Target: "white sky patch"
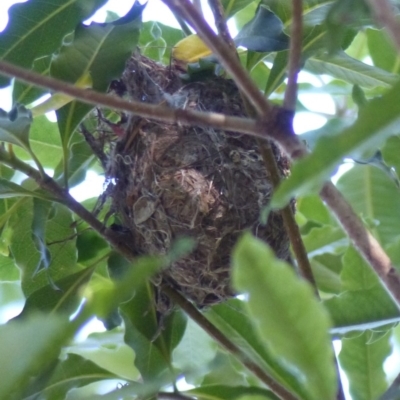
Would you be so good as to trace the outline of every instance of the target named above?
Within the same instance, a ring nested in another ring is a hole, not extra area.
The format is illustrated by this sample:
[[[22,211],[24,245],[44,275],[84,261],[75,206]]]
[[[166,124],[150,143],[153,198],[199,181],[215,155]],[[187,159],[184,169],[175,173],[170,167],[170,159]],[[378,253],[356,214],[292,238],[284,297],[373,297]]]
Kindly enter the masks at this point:
[[[79,202],[83,201],[90,198],[97,197],[103,192],[104,180],[104,176],[100,176],[95,171],[89,170],[87,172],[85,180],[80,184],[74,187],[70,190],[70,194]]]
[[[299,112],[295,114],[293,125],[296,134],[301,134],[313,130],[318,129],[325,125],[327,118],[310,112]]]

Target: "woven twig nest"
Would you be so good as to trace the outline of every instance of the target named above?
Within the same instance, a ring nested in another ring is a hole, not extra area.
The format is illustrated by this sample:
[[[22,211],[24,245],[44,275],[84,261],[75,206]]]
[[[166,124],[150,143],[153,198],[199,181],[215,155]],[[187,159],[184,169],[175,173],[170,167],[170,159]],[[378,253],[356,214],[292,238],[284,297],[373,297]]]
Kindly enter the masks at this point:
[[[134,237],[134,250],[139,254],[166,254],[177,237],[192,237],[197,243],[194,252],[173,264],[161,275],[160,280],[167,280],[199,306],[214,304],[234,295],[230,282],[230,256],[234,245],[243,230],[250,230],[269,244],[280,258],[285,259],[289,257],[288,241],[279,214],[271,213],[266,226],[260,224],[260,211],[268,202],[271,196],[272,186],[255,139],[246,135],[207,128],[192,127],[160,123],[137,117],[132,117],[125,135],[118,140],[112,151],[108,177],[114,183],[112,194],[114,208]],[[141,56],[135,56],[129,61],[121,82],[130,98],[148,103],[168,105],[172,107],[217,112],[241,117],[245,114],[240,95],[233,81],[216,77],[202,81],[188,83],[181,81],[177,73]],[[287,173],[288,163],[279,150],[273,147],[282,175]]]

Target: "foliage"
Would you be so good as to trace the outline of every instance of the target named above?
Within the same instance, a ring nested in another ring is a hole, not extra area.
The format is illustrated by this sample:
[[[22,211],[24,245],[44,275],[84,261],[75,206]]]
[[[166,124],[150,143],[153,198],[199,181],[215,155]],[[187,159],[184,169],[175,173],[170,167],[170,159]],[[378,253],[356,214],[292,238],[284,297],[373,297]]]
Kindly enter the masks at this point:
[[[162,257],[131,257],[124,249],[123,232],[118,231],[118,219],[108,222],[112,212],[106,204],[100,214],[94,214],[96,197],[79,205],[68,194],[68,189],[84,181],[87,169],[100,170],[96,156],[83,137],[80,123],[93,124],[93,106],[61,93],[53,93],[31,82],[13,81],[12,92],[15,107],[0,111],[0,313],[20,306],[21,314],[0,326],[0,399],[124,398],[166,398],[171,388],[190,399],[272,399],[335,400],[339,379],[334,361],[333,341],[342,345],[338,358],[353,400],[398,399],[399,383],[387,389],[397,370],[385,376],[384,361],[398,349],[400,310],[388,290],[362,256],[317,193],[343,163],[354,165],[335,184],[391,258],[395,271],[400,272],[400,157],[400,105],[399,56],[386,31],[376,24],[366,0],[303,0],[302,70],[308,72],[321,85],[299,84],[297,111],[308,111],[305,96],[328,95],[335,105],[335,114],[326,114],[324,127],[304,134],[311,154],[293,163],[291,175],[278,187],[270,207],[282,207],[296,195],[296,219],[311,265],[320,299],[311,284],[300,278],[289,263],[277,259],[268,246],[246,232],[232,250],[232,285],[241,296],[200,311],[209,322],[194,321],[184,302],[161,318],[153,299],[161,293],[152,283],[153,276],[192,247],[184,241],[177,243],[175,251]],[[77,86],[106,93],[111,82],[122,74],[126,62],[138,45],[145,56],[168,66],[172,58],[188,71],[227,75],[210,50],[199,37],[154,21],[140,22],[143,6],[136,2],[126,16],[88,25],[83,22],[104,4],[105,0],[31,0],[11,7],[9,24],[0,35],[0,59]],[[225,15],[241,29],[235,39],[241,62],[261,92],[277,105],[282,105],[287,86],[286,75],[293,15],[290,0],[221,0]],[[79,331],[95,318],[103,322],[107,330],[79,340]],[[283,392],[254,372],[254,365],[266,373]],[[52,123],[42,114],[55,109],[58,122]],[[52,96],[39,106],[34,103],[46,93]],[[0,76],[1,87],[10,84],[10,78]],[[107,394],[99,395],[100,384],[107,384]],[[109,123],[118,122],[110,110]],[[181,389],[183,377],[191,387]],[[218,334],[208,328],[211,321]]]

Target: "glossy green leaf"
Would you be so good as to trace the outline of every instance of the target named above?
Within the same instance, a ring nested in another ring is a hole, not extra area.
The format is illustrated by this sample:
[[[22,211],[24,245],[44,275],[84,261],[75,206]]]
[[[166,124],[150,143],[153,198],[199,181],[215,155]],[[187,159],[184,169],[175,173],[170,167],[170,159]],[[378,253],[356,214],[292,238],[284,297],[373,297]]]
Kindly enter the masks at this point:
[[[313,274],[319,289],[324,292],[329,293],[339,294],[342,290],[342,282],[340,278],[340,273],[342,266],[340,256],[336,256],[331,254],[326,253],[321,255],[313,257],[310,261],[311,263]]]
[[[159,22],[154,22],[150,21],[144,23],[140,31],[139,45],[142,49],[147,47],[148,51],[151,48],[156,52],[163,50],[162,58],[160,60],[164,65],[168,65],[171,61],[171,51],[174,45],[184,38],[183,32],[179,29],[174,28],[163,24]],[[152,48],[153,45],[151,43],[156,39],[160,39],[154,37],[154,25],[161,31],[161,36],[165,43],[161,45],[161,49],[158,44]],[[150,58],[152,58],[150,54]]]
[[[175,349],[174,349],[172,358],[174,367],[180,371],[184,371],[187,376],[192,376],[196,374],[203,374],[210,370],[210,363],[214,358],[216,356],[217,348],[212,338],[192,320],[188,320],[187,327],[181,341]]]
[[[314,26],[323,23],[325,20],[329,10],[334,2],[333,0],[304,0],[302,3],[304,23],[307,26]],[[278,15],[280,19],[284,22],[285,26],[289,26],[292,22],[292,4],[291,0],[261,0],[263,4],[265,4],[270,7],[273,12]]]
[[[29,132],[32,120],[31,112],[21,105],[16,105],[10,112],[6,112],[0,108],[0,141],[1,141],[16,145],[21,147],[28,151],[30,150],[29,137]]]
[[[42,269],[46,269],[49,267],[51,260],[51,254],[47,246],[46,241],[46,224],[47,220],[52,212],[52,204],[38,199],[33,199],[33,208],[32,231],[32,238],[37,251],[39,254],[40,258],[36,268],[35,273],[36,273]]]
[[[248,305],[249,311],[256,323],[258,333],[268,349],[287,363],[289,368],[298,373],[304,380],[304,386],[312,399],[334,399],[336,390],[335,369],[332,360],[333,354],[328,330],[330,326],[330,321],[326,312],[315,297],[312,288],[305,282],[296,277],[292,268],[285,263],[276,259],[272,251],[262,242],[247,234],[238,243],[233,254],[233,280],[235,288],[248,294]]]
[[[72,226],[73,222],[72,215],[67,209],[60,205],[55,204],[54,212],[51,219],[47,220],[46,233],[46,242],[51,244],[49,247],[51,254],[51,264],[47,270],[42,270],[35,274],[40,256],[33,241],[31,231],[33,216],[33,205],[30,199],[24,205],[24,207],[19,207],[12,215],[10,221],[10,225],[12,229],[11,246],[11,250],[16,263],[22,272],[22,287],[25,295],[28,296],[42,287],[47,286],[51,280],[56,281],[77,271],[76,260],[75,230]]]
[[[243,302],[237,299],[232,299],[222,304],[214,306],[207,312],[207,317],[248,356],[258,364],[264,366],[274,378],[292,391],[298,394],[300,398],[307,396],[304,387],[293,371],[289,370],[279,357],[275,358],[271,351],[265,346],[261,337],[257,334],[254,322],[245,308]]]
[[[339,52],[332,55],[324,54],[316,55],[308,59],[305,65],[305,69],[315,74],[326,74],[336,78],[338,78],[352,84],[356,84],[362,87],[370,88],[381,87],[389,87],[396,83],[399,79],[397,75],[376,67],[368,65],[347,55],[343,52]]]
[[[242,398],[242,396],[253,396],[258,395],[260,399],[273,400],[278,400],[279,398],[272,392],[266,389],[254,387],[238,386],[210,385],[205,385],[186,391],[185,393],[190,396],[196,396],[200,398],[211,398],[216,400],[233,399]]]
[[[225,16],[227,19],[235,14],[239,11],[247,6],[253,2],[255,1],[253,0],[221,0],[221,3],[223,7],[225,12]]]
[[[307,235],[305,235],[303,240],[309,257],[313,257],[317,255],[326,253],[339,254],[343,252],[348,245],[348,239],[345,235],[342,229],[338,227],[326,226],[321,227],[316,227],[311,230]]]
[[[27,299],[24,308],[21,313],[17,318],[25,318],[35,312],[47,312],[51,313],[60,312],[68,314],[74,313],[82,300],[83,287],[85,287],[92,275],[94,268],[88,268],[78,272],[56,281],[53,283],[43,287],[31,294]]]
[[[19,4],[15,4],[9,10],[9,14],[10,22],[6,29],[0,34],[0,58],[16,64],[23,67],[30,68],[35,59],[54,53],[61,44],[64,36],[73,31],[78,23],[88,18],[96,9],[104,4],[107,0],[57,0],[50,2],[43,0],[37,0]],[[0,76],[0,86],[6,86],[9,80]]]
[[[359,29],[363,26],[372,24],[372,18],[369,9],[364,0],[337,0],[332,6],[329,11],[326,18],[326,25],[328,28],[328,41],[327,45],[330,53],[343,49],[342,43],[349,31],[353,29],[355,37],[357,30],[355,29]]]
[[[400,149],[400,136],[392,136],[386,141],[385,145],[381,148],[381,153],[385,163],[391,168],[395,169],[397,177],[400,176],[400,160],[398,156]]]
[[[51,69],[51,75],[56,78],[74,83],[84,76],[90,75],[93,89],[100,91],[105,91],[112,79],[118,78],[122,73],[126,62],[138,43],[140,23],[140,12],[143,7],[139,3],[135,3],[130,12],[137,12],[139,16],[134,14],[131,19],[125,17],[110,23],[93,23],[88,26],[81,24],[76,28],[73,41],[64,45],[57,56],[52,60]],[[64,158],[64,179],[66,183],[70,175],[68,166],[70,138],[82,120],[93,107],[73,101],[57,111],[57,116],[62,142]]]
[[[0,255],[0,281],[2,282],[6,282],[19,281],[20,279],[20,273],[18,269],[17,269],[13,260],[10,256]],[[0,302],[1,305],[3,303],[1,302]]]
[[[51,168],[54,169],[61,159],[62,155],[62,151],[60,135],[57,123],[50,122],[46,116],[41,116],[33,119],[29,135],[29,140],[32,150],[37,157],[43,167]],[[30,160],[31,156],[23,150],[17,147],[14,150],[16,155],[23,160]]]
[[[23,321],[13,321],[0,327],[0,358],[8,361],[0,363],[0,373],[2,377],[0,381],[0,398],[6,399],[17,398],[23,398],[24,391],[32,377],[44,370],[56,359],[61,348],[69,332],[68,327],[68,320],[54,315],[37,315]]]
[[[400,234],[400,227],[397,222],[400,217],[400,210],[398,206],[400,199],[400,192],[394,181],[384,172],[380,169],[373,166],[363,165],[357,165],[341,177],[337,184],[338,187],[356,211],[365,219],[374,223],[370,229],[376,238],[384,243],[389,243],[396,239]]]
[[[353,400],[375,400],[386,390],[388,386],[385,373],[383,369],[383,364],[386,358],[391,354],[390,335],[386,335],[370,344],[369,341],[372,335],[371,331],[366,331],[359,336],[347,339],[342,339],[342,348],[339,357],[340,364],[349,380],[350,392]]]
[[[361,331],[380,327],[391,323],[400,321],[400,313],[397,307],[384,290],[380,286],[376,286],[370,289],[355,291],[348,291],[337,296],[324,301],[324,306],[330,313],[334,326],[331,330],[332,333],[342,334],[356,330]]]
[[[13,104],[18,103],[28,105],[35,101],[48,92],[47,90],[31,85],[16,80],[13,85],[12,92]],[[33,63],[32,70],[43,75],[49,75],[50,71],[51,55],[36,59]]]
[[[49,381],[40,389],[35,388],[34,393],[30,393],[31,396],[40,396],[41,398],[56,399],[63,399],[71,389],[82,387],[91,383],[107,379],[117,379],[118,377],[114,374],[100,367],[96,364],[75,354],[68,354],[66,359],[60,362],[55,369]]]
[[[42,192],[35,191],[31,191],[26,189],[20,185],[14,183],[6,179],[0,178],[0,198],[5,199],[5,198],[20,197],[29,197],[41,199],[46,199],[50,201],[52,199],[48,194],[47,196]]]
[[[132,300],[126,303],[121,306],[121,311],[125,324],[125,342],[135,351],[135,366],[139,370],[144,381],[159,380],[160,384],[165,383],[172,378],[169,371],[169,359],[170,355],[168,351],[165,347],[164,336],[164,332],[160,329],[157,314],[154,303],[154,293],[151,284],[146,284],[137,290]]]
[[[358,119],[353,125],[345,129],[339,134],[333,137],[323,137],[319,139],[312,154],[297,162],[293,167],[291,176],[280,185],[272,200],[272,207],[278,207],[287,203],[291,198],[297,195],[308,194],[310,190],[315,191],[329,176],[345,156],[360,154],[365,148],[378,147],[386,137],[392,134],[394,129],[397,130],[396,124],[400,116],[400,84],[398,83],[382,97],[373,100],[360,110]]]
[[[280,19],[273,13],[265,7],[261,5],[257,10],[253,19],[243,27],[235,38],[234,41],[237,46],[242,46],[252,51],[262,52],[279,51],[288,49],[289,42],[289,38],[283,31],[283,25]]]
[[[124,343],[122,330],[116,329],[111,331],[101,332],[96,332],[91,334],[82,342],[73,342],[66,350],[69,354],[73,353],[93,362],[98,366],[116,375],[121,379],[128,380],[138,380],[140,377],[139,373],[134,366],[134,354],[132,349]]]
[[[378,30],[370,28],[366,30],[366,34],[369,52],[373,62],[375,66],[376,66],[391,73],[398,74],[400,71],[400,57],[397,52],[391,40],[385,30]]]
[[[297,205],[296,203],[297,210],[303,214],[308,220],[311,220],[324,225],[332,223],[332,218],[326,206],[322,201],[319,196],[315,195],[308,195],[297,199]]]

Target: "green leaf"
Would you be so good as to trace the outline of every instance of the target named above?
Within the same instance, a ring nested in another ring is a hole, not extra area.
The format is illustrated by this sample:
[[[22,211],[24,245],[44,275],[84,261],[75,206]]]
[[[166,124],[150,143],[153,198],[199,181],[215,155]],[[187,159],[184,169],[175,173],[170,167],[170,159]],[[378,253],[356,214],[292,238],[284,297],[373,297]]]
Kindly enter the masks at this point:
[[[203,329],[199,327],[196,323],[189,319],[182,340],[173,352],[173,362],[174,368],[184,372],[189,378],[196,374],[204,374],[210,370],[210,363],[216,355],[217,349],[215,343]]]
[[[373,332],[367,331],[357,337],[346,339],[342,339],[342,348],[339,357],[340,364],[349,380],[350,392],[353,400],[374,400],[384,393],[388,386],[386,380],[386,376],[383,368],[383,364],[386,358],[391,354],[392,350],[390,344],[390,335],[386,335],[370,344],[369,342]]]
[[[243,27],[235,38],[234,41],[237,46],[242,46],[252,51],[262,52],[279,51],[288,49],[289,39],[287,35],[283,31],[283,25],[280,19],[273,13],[265,7],[261,5],[257,10],[253,19]]]
[[[225,14],[225,18],[227,18],[227,19],[232,16],[245,7],[254,2],[254,0],[221,0],[221,3],[224,9]]]
[[[314,277],[317,283],[318,288],[322,291],[328,293],[333,293],[337,294],[342,292],[342,283],[339,275],[342,267],[342,264],[339,256],[334,255],[325,253],[321,255],[314,257],[310,260]]]
[[[32,103],[48,92],[47,90],[38,87],[33,85],[27,84],[16,79],[12,87],[12,94],[13,104],[19,103],[27,105]],[[50,69],[51,56],[45,56],[37,59],[33,62],[32,70],[43,75],[49,75]]]
[[[17,318],[24,318],[38,311],[51,313],[60,312],[70,315],[75,312],[77,308],[80,304],[82,299],[82,290],[91,278],[94,268],[88,268],[61,279],[34,292],[27,298],[24,308]]]
[[[371,66],[364,63],[349,56],[343,52],[338,52],[332,55],[324,54],[316,55],[308,59],[305,65],[305,69],[316,74],[326,74],[343,80],[352,84],[367,88],[383,87],[387,88],[392,86],[399,80],[398,76],[377,67]]]
[[[393,133],[393,129],[397,129],[396,125],[400,116],[400,83],[398,83],[384,95],[371,101],[360,110],[358,118],[354,124],[333,137],[321,137],[318,141],[312,154],[294,164],[291,176],[280,185],[271,202],[271,207],[279,207],[287,203],[293,197],[315,191],[329,176],[344,157],[362,153],[365,149],[378,147],[385,138]]]
[[[54,53],[61,44],[63,39],[66,34],[72,32],[78,23],[86,19],[99,7],[106,3],[106,0],[55,0],[51,2],[43,0],[35,0],[20,4],[16,4],[10,7],[9,12],[10,21],[7,27],[0,35],[0,58],[26,68],[31,68],[33,61],[38,58]],[[3,87],[9,83],[9,78],[0,77],[0,86]]]
[[[270,351],[287,363],[288,367],[304,379],[304,386],[312,399],[334,399],[336,390],[335,369],[332,360],[333,354],[330,339],[328,332],[330,325],[329,317],[315,297],[311,286],[297,277],[289,265],[275,258],[272,250],[262,242],[247,233],[238,243],[233,253],[233,278],[234,286],[239,290],[248,294],[248,310],[257,323],[258,333]]]
[[[330,330],[334,334],[342,334],[356,330],[361,331],[380,327],[392,323],[400,321],[400,313],[397,307],[381,286],[374,286],[374,288],[355,291],[348,291],[324,301],[323,304],[328,311],[332,319],[334,327]]]
[[[326,24],[328,28],[329,39],[328,44],[329,52],[332,53],[342,48],[342,43],[351,28],[355,31],[368,24],[371,24],[372,20],[369,10],[364,0],[339,0],[334,2],[326,18]]]
[[[90,75],[93,89],[100,91],[105,91],[112,79],[118,78],[122,74],[125,64],[138,42],[141,20],[136,16],[133,20],[123,18],[113,22],[104,24],[92,23],[88,26],[81,24],[76,28],[73,41],[64,45],[57,56],[53,58],[51,66],[51,75],[56,78],[73,83],[85,76]],[[57,111],[57,117],[62,143],[64,158],[64,178],[66,183],[69,176],[68,165],[70,140],[71,136],[82,120],[93,107],[73,101]],[[130,12],[136,11],[138,7],[142,10],[140,3],[135,3]]]
[[[46,269],[49,267],[51,260],[51,255],[49,250],[46,244],[46,223],[52,211],[52,204],[38,199],[33,199],[33,209],[32,232],[32,238],[36,248],[40,256],[39,262],[38,262],[35,273],[36,273],[42,269]]]
[[[62,155],[62,151],[60,135],[57,123],[50,122],[46,116],[40,116],[33,119],[29,135],[29,141],[33,152],[37,157],[43,167],[54,169],[61,159]],[[17,156],[23,160],[30,160],[31,156],[23,150],[17,147],[13,150]]]
[[[288,51],[281,51],[283,52],[278,52],[274,60],[274,62],[270,72],[268,76],[268,79],[264,90],[264,94],[268,97],[272,93],[279,87],[286,77],[286,73],[288,57]]]
[[[258,395],[262,399],[278,400],[279,398],[272,392],[268,390],[261,388],[256,387],[236,386],[212,385],[205,385],[183,392],[190,396],[195,396],[201,398],[211,398],[217,400],[231,399],[235,399],[239,398],[243,396],[253,396]]]
[[[47,220],[46,233],[46,242],[49,246],[51,254],[51,263],[48,269],[38,272],[33,279],[40,257],[32,238],[31,230],[33,218],[33,203],[29,198],[23,207],[18,207],[12,215],[10,221],[10,227],[12,228],[11,247],[11,251],[17,265],[22,270],[22,287],[25,295],[28,296],[42,287],[49,285],[49,279],[56,281],[77,271],[76,260],[75,230],[72,226],[73,222],[71,212],[61,205],[54,204],[54,213],[51,219]]]
[[[4,198],[23,197],[29,197],[47,200],[50,201],[52,197],[46,197],[46,194],[38,191],[32,191],[28,190],[21,186],[10,181],[6,179],[0,178],[0,198],[6,199]]]
[[[123,333],[118,329],[99,333],[98,332],[90,334],[84,342],[75,342],[65,350],[69,353],[73,353],[79,355],[85,359],[91,361],[100,367],[106,369],[121,379],[128,380],[138,380],[140,377],[139,373],[134,366],[134,354],[132,349],[123,342]]]
[[[6,112],[0,108],[0,141],[5,142],[19,146],[28,151],[30,151],[29,136],[29,132],[32,121],[31,112],[22,105],[16,105],[10,112]]]
[[[149,21],[144,23],[140,31],[139,46],[142,48],[149,47],[154,40],[154,27],[156,26],[161,32],[161,36],[165,43],[161,47],[153,50],[161,51],[162,49],[163,53],[162,58],[159,60],[165,65],[169,65],[171,58],[171,51],[174,45],[184,38],[182,30],[171,27],[158,22]]]
[[[302,214],[308,219],[324,225],[332,223],[332,218],[326,206],[322,201],[320,197],[316,195],[308,195],[297,199],[297,210]]]
[[[146,284],[137,290],[132,300],[126,303],[121,306],[121,313],[125,323],[125,342],[135,351],[135,365],[140,372],[144,382],[157,380],[161,385],[166,383],[173,377],[168,377],[169,373],[169,355],[164,346],[164,334],[162,330],[159,326],[157,314],[154,303],[154,294],[151,284]]]
[[[117,379],[118,376],[100,367],[96,364],[76,354],[68,354],[66,359],[59,363],[55,369],[50,379],[40,390],[36,389],[34,393],[30,393],[31,396],[39,396],[40,398],[55,399],[64,399],[67,393],[72,389],[81,387],[91,383],[107,379]]]
[[[342,229],[338,227],[326,226],[321,227],[317,227],[312,229],[308,234],[304,236],[303,240],[309,257],[314,257],[314,256],[326,253],[339,254],[343,252],[348,245],[348,239],[345,235]]]
[[[373,288],[373,287],[381,284],[378,277],[368,264],[364,261],[357,251],[351,245],[347,250],[343,257],[343,264],[344,266],[342,270],[341,277],[344,289],[353,291]]]
[[[377,30],[369,28],[366,31],[367,40],[369,52],[375,66],[387,71],[391,73],[398,74],[400,71],[400,57],[397,52],[391,40],[387,34],[385,30]]]
[[[320,24],[324,22],[327,14],[331,7],[334,2],[333,0],[305,0],[302,2],[304,26],[314,26]],[[265,4],[270,7],[273,12],[283,21],[286,27],[292,24],[292,4],[291,0],[261,0],[263,4]]]
[[[398,206],[400,199],[400,193],[399,189],[390,177],[382,170],[373,166],[365,165],[356,165],[339,179],[337,186],[358,214],[368,221],[372,221],[373,225],[369,228],[376,238],[383,243],[388,244],[394,241],[400,234],[400,227],[397,222],[400,217],[400,210]]]
[[[6,325],[0,326],[0,358],[8,361],[0,363],[0,374],[2,378],[0,381],[0,398],[6,399],[19,398],[23,398],[22,394],[32,378],[34,376],[46,369],[57,357],[64,342],[70,333],[68,328],[69,322],[64,318],[54,315],[45,316],[41,315],[37,315],[23,321],[12,321]]]
[[[267,349],[263,342],[263,340],[257,333],[253,318],[247,312],[242,301],[235,299],[231,299],[224,303],[213,306],[207,313],[207,317],[227,336],[250,358],[254,360],[257,364],[263,366],[273,377],[302,398],[306,397],[305,389],[297,376],[282,363],[280,358],[274,357],[271,350]]]

